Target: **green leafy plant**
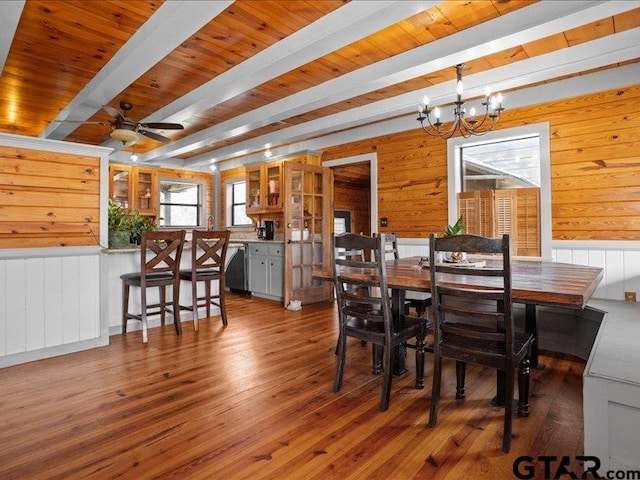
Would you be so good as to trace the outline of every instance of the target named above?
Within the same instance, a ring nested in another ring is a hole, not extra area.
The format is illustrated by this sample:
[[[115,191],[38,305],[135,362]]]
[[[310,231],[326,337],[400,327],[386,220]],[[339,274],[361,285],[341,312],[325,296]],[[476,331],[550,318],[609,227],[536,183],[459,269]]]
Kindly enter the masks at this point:
[[[151,217],[141,215],[137,209],[127,216],[125,223],[130,235],[131,242],[139,246],[141,239],[141,235],[143,231],[153,231],[157,229],[157,225]]]
[[[460,216],[457,221],[453,226],[449,225],[445,230],[445,236],[452,236],[459,235],[463,232],[464,226],[462,216]]]
[[[109,198],[108,209],[108,229],[111,231],[121,231],[126,230],[127,226],[126,225],[128,210],[124,208],[117,202]]]

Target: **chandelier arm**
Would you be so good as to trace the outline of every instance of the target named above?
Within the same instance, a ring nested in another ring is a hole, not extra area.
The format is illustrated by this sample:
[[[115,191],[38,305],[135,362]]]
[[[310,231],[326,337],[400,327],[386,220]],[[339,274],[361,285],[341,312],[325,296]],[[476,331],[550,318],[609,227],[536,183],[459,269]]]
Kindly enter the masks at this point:
[[[423,130],[428,134],[432,136],[438,136],[444,138],[450,138],[455,131],[457,125],[457,121],[454,121],[452,126],[449,130],[444,130],[437,126],[432,123],[430,117],[430,110],[423,116],[421,115],[418,119],[420,122]],[[424,118],[428,121],[428,126],[425,126],[423,122]],[[429,127],[433,130],[434,131],[429,131]]]

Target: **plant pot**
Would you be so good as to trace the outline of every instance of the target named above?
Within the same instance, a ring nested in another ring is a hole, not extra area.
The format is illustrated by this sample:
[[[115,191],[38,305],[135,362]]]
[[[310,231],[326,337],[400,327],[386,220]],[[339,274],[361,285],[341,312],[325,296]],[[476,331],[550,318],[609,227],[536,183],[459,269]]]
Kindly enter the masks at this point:
[[[130,246],[130,235],[128,231],[109,231],[108,244],[109,248],[122,248]]]

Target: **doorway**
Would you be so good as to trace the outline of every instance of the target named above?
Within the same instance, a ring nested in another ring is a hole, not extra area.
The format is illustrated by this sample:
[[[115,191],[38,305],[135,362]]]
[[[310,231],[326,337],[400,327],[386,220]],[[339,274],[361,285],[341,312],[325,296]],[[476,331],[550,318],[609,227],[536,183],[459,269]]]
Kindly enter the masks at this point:
[[[377,202],[377,159],[375,154],[368,154],[323,162],[323,166],[331,168],[334,175],[334,215],[336,219],[344,218],[345,212],[349,214],[350,231],[370,235],[376,232]]]

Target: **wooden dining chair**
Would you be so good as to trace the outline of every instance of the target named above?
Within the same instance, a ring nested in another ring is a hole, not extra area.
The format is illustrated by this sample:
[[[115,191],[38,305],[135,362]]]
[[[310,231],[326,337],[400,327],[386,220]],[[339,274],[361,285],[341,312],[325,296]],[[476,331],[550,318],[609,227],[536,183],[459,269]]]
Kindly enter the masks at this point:
[[[338,359],[334,384],[334,392],[341,389],[346,357],[347,338],[351,337],[369,342],[382,348],[384,376],[380,405],[380,411],[387,411],[390,400],[392,376],[392,351],[411,338],[416,338],[416,345],[423,344],[423,328],[421,319],[409,318],[402,314],[396,318],[392,318],[391,301],[387,285],[384,255],[385,236],[370,237],[362,235],[348,233],[334,237],[334,276],[339,315]],[[368,250],[372,252],[372,257],[369,261],[358,257],[345,257],[338,254],[341,249],[345,251]],[[424,363],[424,349],[418,348],[416,352],[416,362]]]
[[[490,367],[505,372],[504,394],[505,411],[502,449],[505,453],[510,451],[511,442],[515,370],[518,369],[518,416],[529,416],[529,358],[533,335],[515,331],[512,313],[510,243],[509,235],[494,239],[472,235],[459,235],[439,238],[433,233],[430,238],[430,259],[436,259],[438,252],[465,252],[469,254],[482,254],[494,256],[486,261],[490,264],[483,267],[470,262],[464,263],[431,263],[430,270],[435,341],[434,346],[434,366],[432,396],[429,424],[434,427],[437,421],[441,384],[443,358],[455,358],[457,383],[456,398],[463,399],[465,395],[464,383],[466,363],[470,362]]]
[[[193,311],[194,330],[198,331],[198,311],[199,307],[205,307],[207,317],[211,317],[211,305],[217,306],[220,310],[223,326],[228,325],[225,301],[225,266],[230,234],[230,230],[218,231],[202,231],[194,230],[192,234],[191,268],[180,271],[180,279],[191,283],[191,306],[181,306],[181,309]],[[199,282],[204,283],[204,294],[199,296],[197,288]],[[217,284],[217,293],[212,292],[212,287]]]
[[[142,333],[143,343],[147,343],[148,337],[148,328],[147,317],[153,315],[161,315],[161,324],[165,325],[165,312],[172,312],[174,317],[174,323],[177,335],[182,335],[180,319],[179,294],[179,268],[184,242],[185,230],[177,231],[146,231],[142,232],[140,251],[140,271],[128,273],[121,276],[123,291],[122,297],[123,327],[123,334],[127,334],[127,326],[128,320],[142,321]],[[141,309],[139,314],[129,312],[129,295],[131,286],[140,287]],[[148,304],[147,288],[159,287],[159,303]],[[172,286],[172,300],[167,302],[166,287]]]

